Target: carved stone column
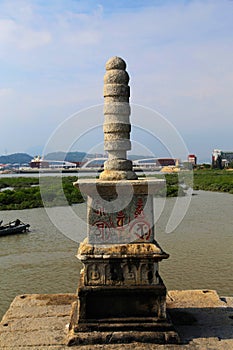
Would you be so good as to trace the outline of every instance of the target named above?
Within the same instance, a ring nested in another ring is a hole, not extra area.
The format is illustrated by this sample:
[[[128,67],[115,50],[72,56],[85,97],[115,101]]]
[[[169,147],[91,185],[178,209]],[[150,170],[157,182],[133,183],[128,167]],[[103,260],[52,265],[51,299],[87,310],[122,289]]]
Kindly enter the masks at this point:
[[[122,58],[114,57],[107,61],[106,66],[106,73],[104,77],[104,113],[105,119],[103,128],[104,130],[104,145],[105,151],[108,151],[108,159],[104,165],[104,170],[100,176],[100,180],[112,180],[133,179],[137,179],[137,175],[132,170],[132,162],[126,158],[126,152],[131,149],[130,133],[131,127],[129,118],[130,114],[130,107],[129,103],[130,89],[128,85],[129,80],[129,76],[126,70],[126,64]]]
[[[80,245],[78,252],[78,257],[83,263],[78,289],[77,302],[73,304],[71,319],[69,327],[68,345],[102,343],[127,343],[133,341],[165,343],[178,343],[178,337],[166,315],[166,288],[159,274],[159,262],[169,257],[155,240],[154,233],[153,197],[164,185],[164,181],[156,179],[138,179],[132,168],[132,162],[126,159],[126,153],[130,148],[129,96],[128,75],[125,69],[127,64],[120,58],[114,57],[105,64],[107,71],[104,80],[104,95],[105,99],[104,110],[105,117],[104,128],[104,144],[109,156],[105,164],[103,172],[98,180],[88,179],[81,180],[74,184],[87,196],[88,209],[87,214],[88,230],[86,239]]]

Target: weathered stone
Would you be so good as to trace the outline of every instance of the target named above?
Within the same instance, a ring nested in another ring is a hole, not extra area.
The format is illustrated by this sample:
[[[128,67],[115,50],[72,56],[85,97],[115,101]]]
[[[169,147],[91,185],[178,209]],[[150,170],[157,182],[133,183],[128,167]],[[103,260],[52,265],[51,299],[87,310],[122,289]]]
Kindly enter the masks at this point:
[[[118,121],[114,123],[105,123],[103,127],[104,131],[104,133],[125,133],[125,132],[129,133],[131,131],[131,127],[130,124],[124,123],[119,123]]]
[[[133,180],[137,178],[137,176],[134,171],[130,170],[125,171],[115,170],[108,170],[106,169],[100,176],[100,178],[105,180],[106,181],[112,181],[112,179],[120,181],[121,180],[125,180],[125,179],[129,180]]]
[[[122,114],[123,115],[117,114],[108,114],[107,118],[105,118],[106,124],[110,124],[112,123],[116,124],[120,123],[128,125],[131,130],[129,122],[130,121],[129,119],[129,115],[125,114],[126,115]]]
[[[125,62],[119,57],[113,57],[106,63],[106,73],[104,79],[104,96],[105,100],[104,113],[105,117],[104,130],[104,148],[109,154],[109,159],[115,159],[116,168],[110,167],[105,163],[103,172],[101,173],[100,178],[107,181],[116,180],[121,180],[128,179],[126,180],[136,179],[137,175],[132,171],[132,163],[130,163],[130,168],[124,169],[117,165],[119,158],[126,159],[126,151],[131,150],[130,134],[131,126],[130,128],[129,118],[130,112],[129,103],[130,89],[128,85],[129,78],[128,74],[125,70],[126,66]]]
[[[107,245],[104,246],[100,245],[94,245],[89,243],[87,238],[82,242],[80,244],[78,253],[80,258],[85,258],[87,256],[91,257],[96,256],[104,258],[102,259],[109,258],[118,258],[120,257],[125,258],[129,257],[130,258],[134,257],[135,258],[157,258],[158,260],[165,259],[169,257],[169,255],[165,253],[155,240],[151,243],[131,243],[127,244]]]
[[[107,61],[105,66],[107,71],[110,70],[117,69],[124,70],[126,69],[126,65],[125,61],[122,58],[115,56],[111,58]]]
[[[114,132],[116,131],[112,132],[105,133],[104,137],[105,145],[105,149],[107,149],[107,142],[114,142],[114,145],[116,145],[116,142],[121,141],[127,140],[126,142],[128,142],[129,135],[129,134],[130,133],[121,131],[122,132]],[[130,145],[125,147],[128,149],[130,147],[131,149],[131,144],[127,143]],[[122,148],[122,142],[120,146],[121,148],[119,149],[123,149]],[[124,142],[124,147],[125,145],[125,143]],[[108,149],[110,150],[109,147]],[[126,149],[126,148],[123,148],[124,149]],[[132,166],[131,167],[132,169]]]
[[[104,148],[105,150],[110,152],[115,150],[119,151],[120,150],[130,150],[131,148],[131,144],[130,140],[126,139],[122,140],[106,141],[104,144]],[[103,177],[104,171],[99,178],[104,179],[104,175]],[[113,179],[110,180],[114,180],[114,177]]]
[[[84,276],[84,286],[99,286],[103,285],[110,286],[108,285],[117,286],[150,286],[159,285],[160,281],[158,274],[158,260],[165,257],[165,253],[150,258],[142,257],[130,257],[120,258],[115,255],[114,259],[111,255],[107,256],[106,254],[101,256],[95,255],[92,256],[88,255],[83,256],[79,255],[84,263],[86,269],[86,273]]]
[[[142,195],[133,195],[132,199],[124,208],[124,198],[121,197],[121,203],[118,201],[114,201],[103,204],[99,199],[89,199],[88,204],[88,239],[91,244],[117,244],[135,242],[139,241],[142,242],[152,242],[154,238],[154,225],[152,196]],[[129,200],[127,196],[125,199],[125,204]]]
[[[126,159],[126,151],[131,149],[130,134],[131,127],[129,121],[130,108],[126,107],[129,99],[128,75],[125,71],[125,65],[122,59],[115,57],[108,62],[105,77],[104,95],[105,99],[104,147],[108,152],[109,156],[99,180],[85,180],[79,181],[75,184],[87,198],[87,221],[88,225],[87,240],[80,244],[77,257],[81,260],[84,266],[80,274],[77,302],[73,304],[71,317],[69,345],[78,344],[109,343],[141,341],[161,343],[177,343],[179,338],[166,314],[166,288],[159,274],[159,261],[169,258],[154,239],[153,196],[165,185],[163,180],[139,180],[132,168],[132,162]],[[127,102],[122,105],[121,101]]]
[[[122,102],[116,101],[113,103],[105,103],[104,106],[104,115],[108,117],[108,119],[110,115],[115,116],[116,116],[116,120],[118,121],[121,116],[129,116],[130,114],[130,106],[128,102]]]
[[[105,165],[105,169],[108,170],[130,170],[132,167],[132,162],[130,160],[118,159],[120,160],[113,159],[109,159],[111,160],[106,161]]]
[[[119,96],[123,96],[125,97],[125,101],[127,101],[130,95],[130,91],[129,86],[127,86],[123,84],[106,84],[104,87],[104,96],[106,97],[113,96],[117,97]]]
[[[165,181],[161,179],[141,179],[120,181],[114,180],[108,181],[88,179],[81,179],[74,183],[75,187],[79,188],[82,193],[87,195],[91,197],[96,197],[98,193],[104,198],[111,195],[114,192],[118,191],[119,195],[128,194],[132,192],[134,194],[154,195],[160,191],[165,185]]]
[[[128,73],[124,70],[113,69],[111,70],[106,72],[105,76],[104,77],[104,83],[107,84],[122,84],[122,83],[127,85],[129,81],[129,77]]]
[[[168,291],[167,306],[168,312],[173,311],[173,322],[177,330],[181,336],[180,344],[158,344],[159,338],[162,342],[166,341],[162,331],[151,331],[145,330],[146,324],[137,331],[124,330],[120,331],[104,330],[106,331],[77,332],[74,330],[69,332],[67,337],[67,325],[70,319],[70,310],[72,302],[77,299],[76,294],[51,295],[26,295],[26,298],[16,297],[12,303],[9,310],[0,323],[0,350],[13,350],[17,349],[30,350],[60,350],[69,349],[68,344],[74,349],[80,350],[95,349],[120,350],[124,349],[131,350],[135,349],[140,350],[187,350],[201,350],[205,349],[222,350],[231,350],[233,347],[233,333],[232,320],[228,317],[232,315],[232,297],[227,297],[219,298],[215,291],[197,290],[191,290],[187,291]],[[56,315],[56,306],[60,307],[61,301],[66,307],[66,313],[61,316],[54,316],[54,310],[52,315],[49,309],[45,317],[40,309],[47,302],[52,303],[55,308]],[[33,304],[33,308],[26,318],[18,311],[26,307],[28,311]],[[169,331],[170,343],[172,338],[176,336],[172,331]],[[204,306],[209,304],[209,308]],[[190,322],[194,318],[195,322]],[[192,305],[191,309],[188,305]],[[211,315],[207,314],[211,311]],[[11,315],[10,319],[7,315]]]
[[[224,307],[225,303],[219,299],[219,297],[216,291],[214,290],[191,290],[175,291],[175,290],[169,292],[168,302],[171,309],[173,306],[178,307],[179,307],[179,303],[181,303],[183,308],[184,307],[196,308],[201,307],[210,308],[214,306],[215,307]]]

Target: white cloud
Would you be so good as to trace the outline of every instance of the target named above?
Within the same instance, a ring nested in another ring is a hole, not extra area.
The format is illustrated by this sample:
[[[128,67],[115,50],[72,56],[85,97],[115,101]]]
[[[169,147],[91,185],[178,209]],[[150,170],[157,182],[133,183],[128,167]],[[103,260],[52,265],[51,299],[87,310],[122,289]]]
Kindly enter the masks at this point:
[[[12,0],[0,3],[1,16],[0,21],[0,56],[2,60],[2,84],[15,91],[10,104],[4,103],[7,113],[3,114],[6,120],[14,120],[16,113],[19,120],[30,120],[30,126],[41,120],[41,125],[37,125],[43,135],[47,135],[46,123],[50,123],[50,129],[75,110],[97,103],[103,102],[102,90],[105,60],[114,55],[119,55],[126,59],[131,80],[132,103],[138,103],[159,110],[185,134],[189,128],[190,122],[196,120],[194,133],[198,132],[199,124],[207,134],[210,123],[216,123],[220,115],[222,124],[231,122],[233,79],[232,67],[233,55],[232,38],[233,26],[231,18],[233,3],[215,1],[165,2],[160,6],[121,10],[111,12],[103,0],[99,6],[97,2],[58,2],[54,1],[48,2]]]
[[[42,46],[46,45],[51,41],[51,37],[50,33],[44,31],[38,32],[27,30],[23,30],[18,34],[18,38],[17,38],[15,43],[20,49],[24,49],[28,50]]]
[[[0,98],[4,98],[11,95],[13,92],[14,91],[10,88],[0,88]]]
[[[0,20],[0,45],[3,49],[6,48],[10,48],[12,52],[17,52],[18,49],[29,50],[48,44],[51,40],[51,35],[49,32],[41,30],[42,31],[36,31],[17,23],[12,20]],[[9,53],[5,51],[5,58]]]

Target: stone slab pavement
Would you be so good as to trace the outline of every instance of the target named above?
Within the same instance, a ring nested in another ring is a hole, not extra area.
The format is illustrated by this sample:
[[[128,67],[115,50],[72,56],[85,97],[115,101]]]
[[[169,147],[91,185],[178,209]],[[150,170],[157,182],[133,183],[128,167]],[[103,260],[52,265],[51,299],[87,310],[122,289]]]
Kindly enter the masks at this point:
[[[149,350],[156,349],[172,349],[176,350],[181,349],[199,350],[208,349],[212,350],[216,349],[233,350],[233,297],[219,297],[215,291],[211,290],[184,290],[182,291],[169,291],[167,298],[167,309],[175,327],[179,334],[181,339],[181,344],[177,345],[163,345],[147,343],[116,344],[96,345],[67,346],[67,328],[70,318],[71,305],[76,299],[76,294],[44,294],[20,295],[15,298],[3,318],[0,324],[0,350],[11,350],[15,349],[24,350],[48,350],[77,349],[81,350],[96,349],[110,349],[119,350],[124,348],[128,350],[143,349]]]

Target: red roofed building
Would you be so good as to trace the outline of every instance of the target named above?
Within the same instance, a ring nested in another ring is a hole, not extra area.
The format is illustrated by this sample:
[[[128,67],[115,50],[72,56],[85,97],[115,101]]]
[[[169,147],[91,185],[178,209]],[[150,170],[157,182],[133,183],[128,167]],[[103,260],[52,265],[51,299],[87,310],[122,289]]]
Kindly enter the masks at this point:
[[[197,163],[197,159],[196,155],[192,154],[191,154],[189,155],[188,156],[188,162],[194,165],[198,164]]]

